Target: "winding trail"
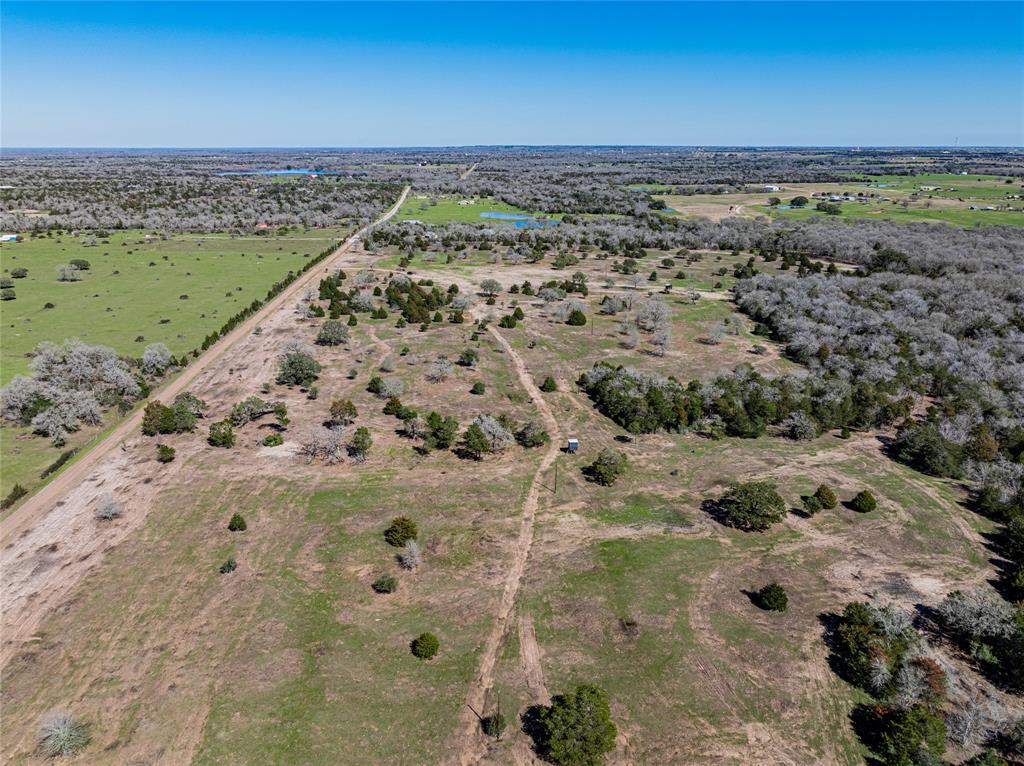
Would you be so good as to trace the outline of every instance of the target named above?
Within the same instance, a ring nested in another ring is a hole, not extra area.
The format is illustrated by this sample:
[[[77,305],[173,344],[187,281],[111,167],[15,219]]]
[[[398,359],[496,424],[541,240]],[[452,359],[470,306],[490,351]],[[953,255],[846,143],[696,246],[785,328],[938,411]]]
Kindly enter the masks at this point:
[[[477,167],[477,163],[474,162],[472,165],[459,176],[459,181],[465,180]]]
[[[486,743],[480,728],[478,715],[484,715],[484,706],[494,685],[496,661],[504,638],[511,627],[512,618],[534,538],[534,522],[538,508],[543,476],[554,462],[559,452],[562,439],[559,424],[543,395],[539,390],[523,360],[496,328],[490,325],[489,330],[512,361],[520,381],[536,405],[551,436],[547,449],[532,478],[528,492],[523,504],[519,535],[514,545],[502,594],[493,626],[485,641],[479,664],[478,672],[470,687],[460,719],[458,732],[452,748],[452,762],[464,766],[478,762],[486,752]]]

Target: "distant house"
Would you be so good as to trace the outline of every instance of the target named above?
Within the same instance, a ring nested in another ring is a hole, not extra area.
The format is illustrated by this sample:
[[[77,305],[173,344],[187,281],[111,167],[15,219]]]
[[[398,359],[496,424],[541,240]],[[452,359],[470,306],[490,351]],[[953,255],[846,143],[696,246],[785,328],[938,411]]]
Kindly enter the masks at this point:
[[[258,229],[266,229],[270,226],[266,223],[258,223],[255,228]]]
[[[781,190],[781,187],[777,185],[765,185],[764,188],[765,191],[773,192],[777,192]]]
[[[471,200],[463,199],[458,202],[458,205],[462,206],[466,206],[474,204]]]
[[[567,453],[577,453],[579,446],[579,442],[577,438],[569,438],[567,441]]]
[[[18,242],[18,234],[2,234],[0,237],[0,242]]]

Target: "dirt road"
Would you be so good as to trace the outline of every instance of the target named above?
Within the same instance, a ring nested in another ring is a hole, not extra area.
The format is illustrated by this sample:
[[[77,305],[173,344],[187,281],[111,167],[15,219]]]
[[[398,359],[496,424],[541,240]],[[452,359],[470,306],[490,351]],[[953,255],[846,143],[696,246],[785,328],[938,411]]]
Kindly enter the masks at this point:
[[[471,685],[460,719],[459,729],[453,749],[453,762],[462,766],[478,762],[484,754],[486,747],[477,716],[486,714],[484,707],[494,683],[495,667],[503,639],[509,629],[534,536],[534,520],[538,509],[543,477],[558,455],[562,440],[558,422],[522,359],[500,332],[490,325],[490,331],[513,363],[520,381],[536,405],[552,439],[531,481],[523,507],[519,534],[514,546],[494,624],[486,639],[480,659],[479,670]]]
[[[470,167],[459,176],[460,181],[464,180],[474,171],[477,166],[477,163],[473,163]]]
[[[314,284],[372,228],[394,216],[404,202],[411,188],[406,186],[393,206],[378,219],[355,232],[332,254],[316,267],[301,275],[289,286],[254,315],[229,333],[185,369],[180,375],[154,394],[153,399],[168,403],[191,384],[200,373],[214,365],[237,343],[251,334],[254,329],[270,315],[295,301],[309,285]],[[0,522],[0,545],[6,545],[42,518],[53,508],[55,504],[85,481],[93,469],[141,426],[143,413],[140,409],[119,425],[80,460],[71,466]]]

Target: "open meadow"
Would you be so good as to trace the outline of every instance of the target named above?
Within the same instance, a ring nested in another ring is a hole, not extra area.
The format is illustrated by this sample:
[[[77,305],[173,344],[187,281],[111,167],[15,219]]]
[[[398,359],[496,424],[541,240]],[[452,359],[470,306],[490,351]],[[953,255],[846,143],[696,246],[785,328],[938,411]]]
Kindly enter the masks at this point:
[[[109,176],[66,191],[97,223],[71,236],[67,213],[25,219],[33,194],[10,189],[11,221],[36,228],[0,253],[15,299],[2,302],[3,369],[2,490],[24,486],[0,518],[1,673],[0,762],[21,766],[43,763],[42,725],[67,724],[75,764],[567,766],[843,766],[1004,765],[970,759],[996,747],[1013,764],[1024,668],[1024,479],[1019,286],[1024,274],[1024,228],[972,224],[1011,221],[1018,211],[967,209],[999,204],[1020,174],[953,174],[944,156],[832,154],[779,150],[748,153],[597,149],[256,153],[177,160],[177,183],[191,195],[166,235],[149,228],[119,176],[142,166],[154,199],[178,199],[159,180],[171,160],[110,158]],[[780,191],[714,194],[714,179],[779,175]],[[1015,158],[996,151],[962,160],[973,168],[1013,170]],[[277,215],[290,227],[264,236],[228,234]],[[76,337],[114,352],[70,344],[29,357],[38,343]],[[833,217],[814,206],[857,190]],[[32,180],[51,171],[42,159],[18,170]],[[806,210],[767,205],[804,195]],[[94,172],[71,156],[63,173]],[[134,227],[94,231],[119,216]],[[59,267],[89,261],[64,282]],[[960,226],[921,225],[940,214]]]

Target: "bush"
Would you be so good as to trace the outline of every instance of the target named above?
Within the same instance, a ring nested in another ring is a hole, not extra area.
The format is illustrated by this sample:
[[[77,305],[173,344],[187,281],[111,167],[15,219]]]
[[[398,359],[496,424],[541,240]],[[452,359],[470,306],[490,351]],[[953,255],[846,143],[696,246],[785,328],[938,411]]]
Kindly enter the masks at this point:
[[[9,493],[0,504],[0,509],[5,510],[11,507],[19,500],[28,494],[28,492],[21,484],[15,484]]]
[[[157,460],[161,463],[168,463],[174,461],[176,454],[176,449],[168,445],[158,444],[157,447]]]
[[[761,609],[780,612],[785,612],[788,605],[788,597],[783,587],[777,583],[773,582],[761,588],[757,594],[757,604]]]
[[[356,430],[348,446],[349,455],[358,462],[363,462],[372,446],[372,438],[367,428],[359,426]]]
[[[486,391],[484,383],[478,381],[470,388],[470,393],[476,395],[483,395]]]
[[[72,713],[63,711],[51,711],[43,716],[40,720],[37,740],[39,749],[44,755],[51,758],[73,756],[80,752],[87,746],[91,739],[88,730],[88,725]]]
[[[266,436],[261,442],[263,446],[270,447],[274,447],[283,445],[284,441],[283,435],[279,433],[273,433]]]
[[[343,344],[348,341],[349,331],[346,325],[341,321],[337,319],[328,319],[323,323],[318,334],[316,341],[318,345],[334,346]]]
[[[484,454],[491,451],[491,445],[482,429],[476,422],[469,425],[463,435],[461,446],[464,452],[469,456],[479,461]]]
[[[235,437],[233,429],[229,421],[226,420],[217,422],[211,424],[207,441],[212,446],[217,447],[230,448],[235,445]]]
[[[415,540],[418,536],[418,531],[416,523],[404,515],[393,519],[390,525],[384,532],[384,538],[387,543],[395,547],[403,547],[408,540]]]
[[[747,531],[764,531],[784,518],[786,507],[785,501],[778,493],[773,482],[766,481],[753,481],[732,485],[715,505],[721,521],[726,525]]]
[[[589,480],[605,486],[611,486],[625,470],[628,463],[626,456],[620,451],[604,447],[592,464],[583,469],[584,473]]]
[[[554,392],[558,390],[557,384],[552,376],[547,376],[544,380],[539,388],[542,392],[547,393]]]
[[[233,572],[237,569],[237,561],[233,558],[229,558],[222,563],[218,570],[220,574],[225,574]]]
[[[584,326],[587,322],[586,316],[583,311],[574,308],[570,313],[566,321],[566,324],[572,326]]]
[[[288,385],[309,386],[318,376],[322,366],[309,354],[299,351],[294,351],[285,355],[280,362],[277,380],[279,384]]]
[[[838,499],[834,491],[831,487],[825,484],[820,484],[816,490],[813,496],[820,504],[821,508],[830,510],[836,508],[838,504]]]
[[[804,506],[804,510],[807,515],[813,516],[822,510],[823,507],[820,500],[814,495],[812,495],[805,498],[803,502]]]
[[[333,401],[330,407],[330,418],[332,422],[341,425],[349,425],[354,421],[358,414],[357,409],[351,400],[345,399],[346,400],[338,399]]]
[[[861,490],[850,502],[850,508],[855,511],[861,513],[868,513],[877,509],[877,500],[869,490]]]
[[[231,517],[227,526],[228,530],[233,532],[238,531],[245,531],[247,527],[246,521],[242,515],[238,513],[234,513]]]
[[[398,579],[391,575],[382,575],[373,581],[371,587],[375,592],[383,594],[389,594],[395,592],[398,587]]]
[[[604,756],[614,749],[617,730],[611,719],[609,700],[605,691],[596,685],[580,684],[574,691],[553,696],[550,706],[537,706],[528,711],[526,728],[534,740],[537,752],[544,759],[559,766],[596,766],[604,762]]]
[[[413,655],[420,659],[429,659],[435,656],[439,649],[439,640],[433,633],[425,632],[413,640],[409,646]]]
[[[481,719],[481,728],[485,735],[499,739],[507,724],[505,717],[499,712],[487,716]]]

